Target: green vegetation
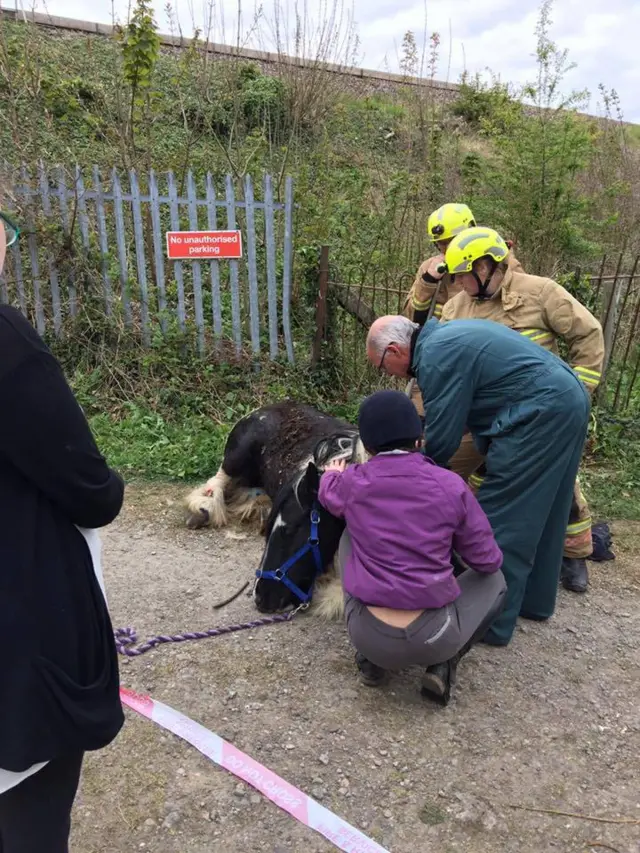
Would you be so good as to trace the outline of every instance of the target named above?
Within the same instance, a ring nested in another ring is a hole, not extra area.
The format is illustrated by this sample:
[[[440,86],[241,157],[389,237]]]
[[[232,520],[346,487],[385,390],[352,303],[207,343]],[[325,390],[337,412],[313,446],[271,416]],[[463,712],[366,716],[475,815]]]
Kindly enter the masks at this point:
[[[356,42],[332,14],[316,34],[297,33],[298,44],[315,42],[315,62],[304,71],[283,59],[268,71],[237,56],[214,61],[196,38],[181,50],[161,47],[148,0],[135,0],[129,23],[113,39],[49,31],[0,16],[0,145],[11,166],[43,162],[141,171],[211,172],[217,180],[230,172],[238,182],[248,173],[259,182],[265,170],[275,176],[280,199],[285,174],[294,174],[296,187],[294,325],[298,366],[263,364],[259,373],[228,357],[195,357],[191,330],[185,339],[176,334],[145,351],[117,319],[108,323],[89,305],[57,350],[109,459],[128,474],[191,479],[211,474],[232,421],[261,403],[291,395],[352,418],[360,395],[379,380],[363,367],[362,332],[330,297],[329,332],[320,367],[311,371],[306,360],[312,336],[318,247],[327,242],[340,281],[371,282],[407,290],[418,263],[429,253],[424,225],[429,211],[448,200],[467,201],[480,221],[492,224],[513,240],[526,269],[561,278],[587,305],[596,298],[585,271],[596,272],[602,254],[640,253],[640,133],[624,124],[616,93],[601,88],[602,119],[583,116],[584,92],[563,93],[569,58],[552,40],[551,1],[543,2],[537,29],[537,78],[522,88],[507,86],[494,79],[465,78],[456,99],[445,102],[435,87],[402,85],[387,93],[357,94],[350,78],[321,71],[322,60],[351,66]],[[589,475],[589,486],[622,513],[636,512],[620,495],[638,493],[640,462],[635,426],[607,421],[611,388],[595,413],[591,451],[610,466],[607,478]],[[440,38],[432,34],[425,58],[419,56],[415,34],[407,33],[403,43],[402,72],[411,77],[426,68],[425,82],[438,77]],[[88,291],[100,288],[100,264],[91,260],[81,271]],[[627,406],[631,421],[640,409],[640,400],[632,396]],[[370,296],[374,309],[385,309],[384,296]],[[278,32],[258,15],[252,26]]]

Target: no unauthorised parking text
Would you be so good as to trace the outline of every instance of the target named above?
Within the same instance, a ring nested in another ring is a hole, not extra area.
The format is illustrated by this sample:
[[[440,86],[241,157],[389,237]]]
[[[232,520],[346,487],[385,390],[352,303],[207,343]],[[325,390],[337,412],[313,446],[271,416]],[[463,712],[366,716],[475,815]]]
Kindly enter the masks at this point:
[[[242,257],[242,239],[240,230],[227,230],[223,231],[166,231],[167,255],[169,259],[178,260],[236,259]]]

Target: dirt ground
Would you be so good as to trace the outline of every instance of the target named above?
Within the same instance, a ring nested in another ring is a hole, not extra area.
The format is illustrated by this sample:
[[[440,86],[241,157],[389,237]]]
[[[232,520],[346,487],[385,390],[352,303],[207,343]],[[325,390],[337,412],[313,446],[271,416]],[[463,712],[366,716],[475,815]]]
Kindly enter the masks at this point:
[[[162,648],[121,664],[122,684],[175,707],[224,737],[378,841],[392,853],[470,851],[474,853],[602,852],[640,853],[640,523],[614,524],[616,562],[590,565],[592,586],[585,597],[560,591],[556,615],[548,624],[522,623],[508,649],[477,647],[462,663],[454,701],[446,710],[424,702],[419,695],[419,671],[402,672],[383,689],[373,690],[357,684],[350,645],[342,624],[325,625],[308,613],[293,621],[224,637]],[[195,853],[257,851],[319,853],[336,849],[250,788],[156,725],[127,711],[127,725],[113,746],[88,758],[75,812],[72,849],[78,853]],[[117,523],[103,533],[105,579],[114,626],[134,625],[142,638],[153,634],[202,629],[255,617],[252,601],[245,594],[220,612],[211,608],[251,577],[261,552],[261,541],[251,532],[243,539],[212,531],[191,532],[184,529],[178,501],[184,489],[156,485],[129,487],[126,507]],[[537,812],[535,808],[588,815],[594,820]]]

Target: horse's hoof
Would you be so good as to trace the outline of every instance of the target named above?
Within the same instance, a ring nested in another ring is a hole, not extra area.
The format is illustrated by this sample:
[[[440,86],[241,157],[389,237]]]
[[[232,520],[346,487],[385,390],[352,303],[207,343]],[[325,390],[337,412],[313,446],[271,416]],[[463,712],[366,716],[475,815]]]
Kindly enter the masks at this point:
[[[190,515],[187,521],[187,529],[199,529],[209,524],[210,520],[210,513],[205,509],[200,507],[199,513]]]

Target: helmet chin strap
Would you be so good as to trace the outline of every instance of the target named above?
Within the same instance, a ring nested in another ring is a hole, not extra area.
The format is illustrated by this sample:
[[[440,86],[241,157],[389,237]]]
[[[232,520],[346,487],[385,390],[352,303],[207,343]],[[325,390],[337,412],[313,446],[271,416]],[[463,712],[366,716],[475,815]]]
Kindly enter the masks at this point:
[[[474,298],[481,300],[485,300],[491,298],[491,294],[487,294],[487,289],[490,284],[498,265],[496,261],[492,259],[492,268],[484,282],[482,282],[478,274],[475,270],[471,270],[478,287],[478,292]]]

